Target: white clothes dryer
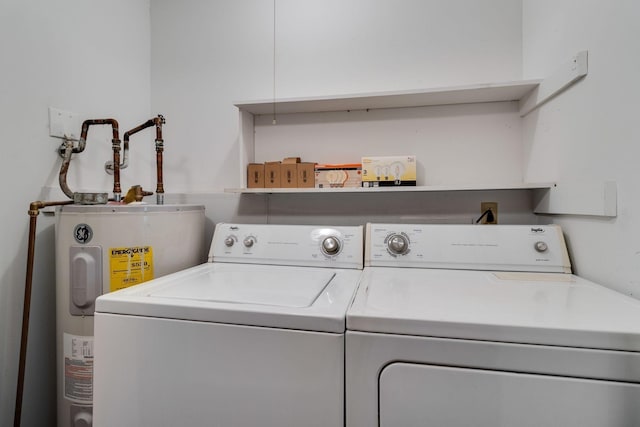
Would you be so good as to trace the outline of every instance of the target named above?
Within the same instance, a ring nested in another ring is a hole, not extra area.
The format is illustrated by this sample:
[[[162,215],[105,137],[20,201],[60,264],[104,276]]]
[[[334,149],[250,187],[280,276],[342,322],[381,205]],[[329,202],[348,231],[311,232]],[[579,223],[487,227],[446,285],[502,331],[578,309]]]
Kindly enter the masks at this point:
[[[365,266],[361,284],[347,316],[346,359],[346,423],[348,427],[451,426],[497,427],[516,426],[611,427],[640,426],[640,301],[571,274],[568,256],[561,229],[555,226],[367,224]]]
[[[218,224],[215,229],[208,263],[97,298],[95,318],[95,358],[94,423],[95,427],[160,426],[344,426],[344,350],[345,314],[360,280],[363,260],[363,228],[265,225]]]

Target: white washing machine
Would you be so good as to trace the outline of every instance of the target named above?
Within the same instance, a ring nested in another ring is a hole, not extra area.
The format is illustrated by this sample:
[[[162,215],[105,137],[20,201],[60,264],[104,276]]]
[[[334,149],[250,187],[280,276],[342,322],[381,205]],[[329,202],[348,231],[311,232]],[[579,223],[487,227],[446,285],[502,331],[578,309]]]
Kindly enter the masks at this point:
[[[361,278],[363,259],[363,228],[266,225],[217,224],[215,230],[208,263],[97,298],[95,316],[94,423],[96,427],[157,426],[344,426],[344,354],[345,314]]]
[[[367,224],[365,262],[362,282],[347,316],[346,359],[346,427],[373,426],[492,426],[549,426],[612,427],[640,425],[640,301],[572,275],[561,229],[556,226],[511,226]]]

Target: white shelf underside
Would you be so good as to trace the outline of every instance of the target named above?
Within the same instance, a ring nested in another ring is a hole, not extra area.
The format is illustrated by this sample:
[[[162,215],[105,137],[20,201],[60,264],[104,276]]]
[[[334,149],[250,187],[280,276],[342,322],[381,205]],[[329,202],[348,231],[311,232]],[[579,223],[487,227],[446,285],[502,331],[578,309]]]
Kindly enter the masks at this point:
[[[421,90],[370,93],[335,96],[265,100],[234,103],[241,110],[256,115],[274,114],[274,107],[277,114],[340,111],[413,107],[470,103],[520,101],[540,85],[541,80],[527,80],[523,81],[500,83],[495,83]]]
[[[461,191],[488,191],[511,190],[523,190],[548,189],[553,187],[554,183],[529,183],[527,184],[498,185],[474,186],[476,185],[438,186],[415,186],[393,187],[361,188],[363,187],[347,188],[229,188],[224,191],[228,193],[261,194],[300,193],[357,193],[361,194],[370,193],[401,192],[438,192]]]

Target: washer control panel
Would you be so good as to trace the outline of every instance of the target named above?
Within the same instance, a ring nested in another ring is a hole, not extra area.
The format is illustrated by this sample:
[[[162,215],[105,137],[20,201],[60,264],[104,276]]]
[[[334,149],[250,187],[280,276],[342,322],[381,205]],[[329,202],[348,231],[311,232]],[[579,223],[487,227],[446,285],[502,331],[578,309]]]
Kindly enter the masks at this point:
[[[296,225],[239,224],[220,223],[216,225],[209,255],[209,261],[286,265],[315,266],[327,266],[345,268],[363,268],[364,231],[362,226],[318,226]]]
[[[365,266],[383,266],[458,269],[546,272],[571,272],[567,249],[561,229],[555,225],[541,226],[511,225],[423,224],[367,224],[366,235]]]

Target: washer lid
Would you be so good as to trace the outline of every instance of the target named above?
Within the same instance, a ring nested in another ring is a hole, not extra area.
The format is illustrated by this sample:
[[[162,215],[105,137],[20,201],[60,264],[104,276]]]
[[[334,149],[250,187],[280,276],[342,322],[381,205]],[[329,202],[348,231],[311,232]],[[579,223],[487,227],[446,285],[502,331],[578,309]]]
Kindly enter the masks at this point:
[[[222,263],[208,263],[99,297],[96,302],[96,312],[188,320],[332,332],[345,332],[345,312],[361,277],[362,270]]]
[[[235,268],[224,271],[202,271],[198,274],[187,277],[179,277],[164,286],[152,289],[147,292],[148,297],[220,302],[243,304],[256,304],[286,307],[309,307],[335,276],[336,272],[329,270],[323,270],[305,271],[302,275],[300,269],[287,269],[266,267],[248,270]]]
[[[570,274],[552,273],[485,272],[477,271],[367,267],[364,271],[361,285],[347,316],[348,330],[437,337],[608,349],[640,351],[640,301]]]

